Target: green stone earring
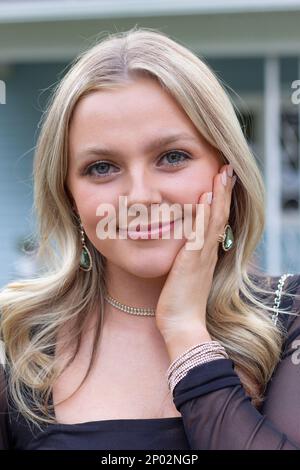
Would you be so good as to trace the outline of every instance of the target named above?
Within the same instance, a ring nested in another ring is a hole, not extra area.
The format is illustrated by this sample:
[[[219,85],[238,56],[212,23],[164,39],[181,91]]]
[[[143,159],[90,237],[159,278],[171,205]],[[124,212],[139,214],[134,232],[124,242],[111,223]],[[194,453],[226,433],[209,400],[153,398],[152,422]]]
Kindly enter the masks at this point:
[[[224,251],[228,251],[233,247],[234,241],[234,237],[233,232],[230,225],[228,224],[227,224],[224,229],[224,233],[223,234],[218,236],[218,241],[221,242],[222,242],[222,247]]]
[[[92,258],[90,253],[85,243],[84,231],[81,222],[80,223],[81,238],[82,246],[82,251],[80,261],[80,269],[84,271],[90,271],[92,268]]]

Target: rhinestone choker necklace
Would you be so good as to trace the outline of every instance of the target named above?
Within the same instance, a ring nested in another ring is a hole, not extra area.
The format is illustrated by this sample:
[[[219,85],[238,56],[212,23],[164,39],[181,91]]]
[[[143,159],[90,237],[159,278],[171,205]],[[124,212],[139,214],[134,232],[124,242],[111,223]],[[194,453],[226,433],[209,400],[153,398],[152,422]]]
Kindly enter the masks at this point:
[[[120,303],[120,302],[113,298],[108,294],[105,298],[105,300],[116,308],[127,313],[135,315],[151,316],[155,316],[155,309],[147,308],[141,308],[128,306],[124,304]]]

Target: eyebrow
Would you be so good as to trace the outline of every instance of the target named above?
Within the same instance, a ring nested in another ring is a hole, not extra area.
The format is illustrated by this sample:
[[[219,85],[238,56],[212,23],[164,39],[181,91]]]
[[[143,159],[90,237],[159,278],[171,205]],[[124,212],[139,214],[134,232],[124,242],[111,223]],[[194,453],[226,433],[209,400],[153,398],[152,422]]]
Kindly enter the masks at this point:
[[[165,136],[159,136],[153,141],[148,144],[144,147],[144,152],[148,153],[161,147],[165,145],[170,144],[176,142],[180,140],[189,140],[197,142],[199,145],[199,140],[195,136],[185,133],[170,134]],[[110,157],[114,156],[118,156],[118,152],[117,152],[112,149],[111,150],[105,147],[97,145],[98,146],[91,146],[79,152],[78,153],[78,158],[88,157],[93,156],[106,156]]]

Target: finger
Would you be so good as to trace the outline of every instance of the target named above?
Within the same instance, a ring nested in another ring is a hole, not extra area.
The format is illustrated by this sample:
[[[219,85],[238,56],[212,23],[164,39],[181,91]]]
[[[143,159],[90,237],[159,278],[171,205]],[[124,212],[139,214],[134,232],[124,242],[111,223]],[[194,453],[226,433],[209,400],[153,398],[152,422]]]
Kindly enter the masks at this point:
[[[227,208],[228,220],[229,218],[230,210],[232,198],[232,193],[234,185],[236,180],[236,176],[235,175],[234,170],[231,164],[230,164],[226,166],[227,176],[227,185],[226,183],[227,192],[226,196],[227,200]]]
[[[213,193],[211,192],[207,192],[203,194],[202,194],[200,198],[199,203],[204,205],[204,222],[203,220],[204,226],[204,243],[208,233],[209,222],[210,218],[210,211]]]
[[[233,189],[236,179],[232,165],[226,165],[221,168],[221,173],[225,170],[226,170],[227,178],[226,184],[225,199],[226,200],[225,204],[225,208],[224,215],[225,219],[224,224],[224,228],[229,223],[230,213],[232,202],[232,195]]]
[[[211,207],[211,213],[207,236],[207,242],[204,248],[209,251],[215,251],[219,246],[218,236],[224,233],[224,228],[228,222],[230,210],[232,185],[232,177],[227,175],[227,165],[223,165],[220,170],[219,173],[215,176],[213,184],[213,197]]]
[[[192,230],[187,238],[187,241],[184,248],[188,251],[196,251],[198,252],[202,250],[208,230],[210,215],[210,208],[212,196],[212,193],[203,193],[200,197],[196,206],[196,214],[192,226]]]

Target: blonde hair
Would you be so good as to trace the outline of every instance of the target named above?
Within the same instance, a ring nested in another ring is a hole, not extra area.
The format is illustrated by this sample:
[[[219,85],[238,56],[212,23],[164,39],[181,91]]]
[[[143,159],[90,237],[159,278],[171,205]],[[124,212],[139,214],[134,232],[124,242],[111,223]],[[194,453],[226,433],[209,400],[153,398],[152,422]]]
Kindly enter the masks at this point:
[[[234,188],[229,222],[235,235],[235,245],[229,252],[220,252],[207,305],[207,328],[213,339],[220,341],[233,361],[247,392],[256,404],[261,401],[265,388],[280,357],[284,330],[272,323],[269,313],[272,309],[258,298],[260,294],[274,294],[267,284],[259,286],[250,276],[251,258],[262,236],[264,228],[264,185],[256,162],[246,142],[232,104],[226,92],[208,66],[190,50],[162,33],[149,28],[134,28],[128,31],[110,34],[74,60],[70,69],[56,87],[45,112],[34,158],[34,209],[37,217],[39,246],[36,255],[42,267],[37,275],[31,279],[11,281],[0,292],[1,324],[1,337],[4,342],[9,372],[9,388],[12,399],[24,417],[36,424],[56,422],[49,412],[48,402],[54,382],[65,368],[71,363],[80,347],[81,334],[91,313],[97,309],[99,313],[95,327],[91,360],[84,381],[93,363],[103,324],[104,298],[106,294],[105,273],[105,259],[86,238],[86,243],[93,260],[93,269],[87,273],[79,269],[81,246],[77,222],[72,209],[72,197],[65,186],[68,164],[68,130],[74,108],[79,99],[95,90],[121,86],[142,75],[151,77],[175,98],[204,138],[221,152],[225,163],[231,163],[238,178]],[[62,369],[53,353],[57,345],[58,333],[68,324],[67,335],[62,338],[68,350],[75,349]]]

